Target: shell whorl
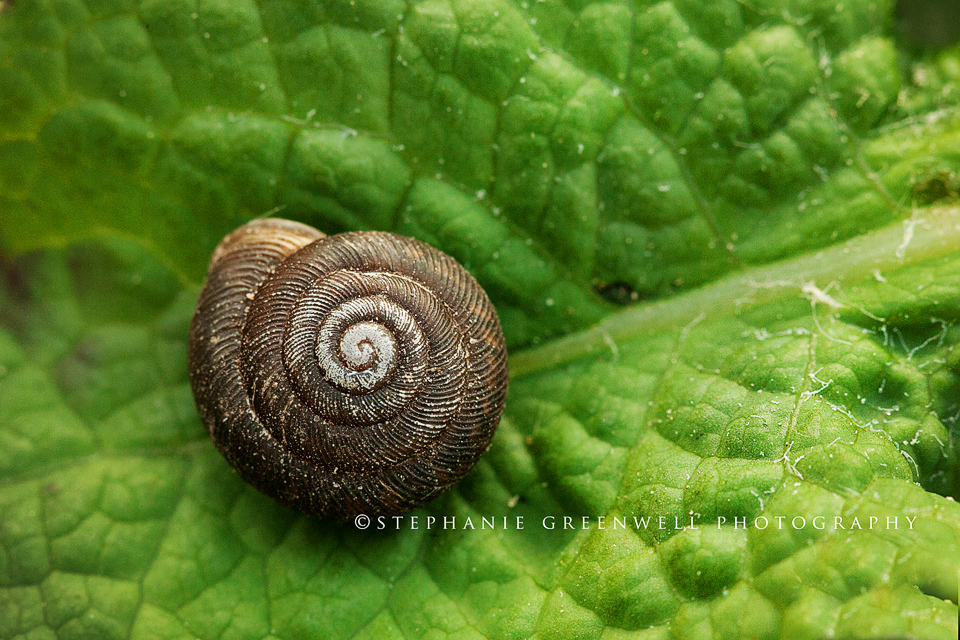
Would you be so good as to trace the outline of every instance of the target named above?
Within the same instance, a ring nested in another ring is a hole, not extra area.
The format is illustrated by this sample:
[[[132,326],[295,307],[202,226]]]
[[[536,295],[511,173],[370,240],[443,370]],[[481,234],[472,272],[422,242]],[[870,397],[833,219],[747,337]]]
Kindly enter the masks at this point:
[[[303,512],[345,520],[357,515],[401,514],[438,496],[466,473],[486,449],[502,414],[507,387],[506,354],[501,329],[494,308],[476,281],[450,257],[422,242],[383,232],[355,232],[326,237],[310,227],[285,220],[268,219],[251,222],[227,236],[216,249],[192,320],[189,352],[191,381],[199,411],[219,449],[245,480],[269,495]]]

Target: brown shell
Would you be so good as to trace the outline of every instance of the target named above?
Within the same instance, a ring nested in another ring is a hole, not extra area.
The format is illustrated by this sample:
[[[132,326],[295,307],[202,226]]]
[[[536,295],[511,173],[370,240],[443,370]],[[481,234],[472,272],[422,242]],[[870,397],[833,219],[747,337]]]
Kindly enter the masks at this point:
[[[192,320],[189,351],[191,383],[199,411],[219,450],[246,481],[277,500],[306,513],[346,520],[358,515],[393,515],[407,512],[438,496],[468,472],[487,448],[502,415],[507,387],[506,352],[500,324],[492,304],[476,281],[451,257],[417,240],[382,232],[355,232],[328,237],[305,225],[276,218],[253,221],[228,235],[216,249]]]

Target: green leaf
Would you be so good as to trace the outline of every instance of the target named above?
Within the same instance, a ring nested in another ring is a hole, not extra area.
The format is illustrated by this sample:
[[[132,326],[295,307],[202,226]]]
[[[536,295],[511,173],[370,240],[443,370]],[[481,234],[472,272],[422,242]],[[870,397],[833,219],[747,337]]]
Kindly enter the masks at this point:
[[[375,0],[18,0],[0,5],[0,638],[639,638],[956,638],[960,517],[957,443],[960,383],[960,45],[927,51],[898,35],[892,0],[631,1]],[[305,221],[326,232],[379,228],[418,237],[453,255],[477,276],[498,308],[511,352],[511,385],[506,414],[488,454],[457,487],[385,532],[319,522],[276,505],[240,481],[210,443],[197,416],[187,379],[186,340],[190,316],[213,246],[241,222],[267,213]]]

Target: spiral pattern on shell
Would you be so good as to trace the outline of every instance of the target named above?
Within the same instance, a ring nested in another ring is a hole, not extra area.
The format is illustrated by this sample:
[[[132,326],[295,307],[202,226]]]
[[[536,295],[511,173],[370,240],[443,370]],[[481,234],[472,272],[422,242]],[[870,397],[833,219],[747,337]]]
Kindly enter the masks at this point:
[[[344,520],[360,515],[402,514],[436,497],[464,475],[488,447],[503,410],[507,387],[506,354],[501,328],[493,306],[473,277],[449,256],[417,240],[382,232],[358,232],[327,236],[305,225],[276,218],[253,221],[228,235],[216,249],[192,320],[189,351],[191,383],[201,416],[219,450],[246,481],[276,499],[304,512]]]

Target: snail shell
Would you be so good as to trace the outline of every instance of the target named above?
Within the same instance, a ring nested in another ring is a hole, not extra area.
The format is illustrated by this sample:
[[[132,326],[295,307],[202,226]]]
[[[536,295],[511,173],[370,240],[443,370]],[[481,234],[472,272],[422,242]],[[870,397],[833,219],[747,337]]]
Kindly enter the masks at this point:
[[[382,232],[358,232],[327,236],[305,225],[277,218],[251,221],[226,237],[214,252],[191,325],[189,352],[191,386],[202,418],[219,450],[248,483],[283,503],[307,513],[344,520],[359,515],[402,514],[434,498],[460,479],[486,450],[502,415],[507,387],[506,352],[501,328],[494,308],[477,282],[451,257],[417,240]]]

